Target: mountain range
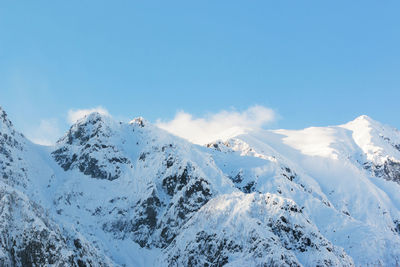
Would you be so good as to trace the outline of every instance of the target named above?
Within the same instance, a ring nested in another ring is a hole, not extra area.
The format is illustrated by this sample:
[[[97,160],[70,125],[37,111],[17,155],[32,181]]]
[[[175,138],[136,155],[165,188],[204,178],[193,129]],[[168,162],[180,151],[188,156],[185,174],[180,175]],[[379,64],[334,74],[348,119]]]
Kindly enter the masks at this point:
[[[397,129],[380,123],[366,116],[361,116],[343,126],[313,127],[300,130],[250,130],[201,146],[175,136],[139,117],[128,123],[116,121],[110,116],[93,113],[79,120],[52,146],[43,146],[33,143],[15,129],[4,110],[0,107],[0,266],[343,266],[400,266],[400,133]]]

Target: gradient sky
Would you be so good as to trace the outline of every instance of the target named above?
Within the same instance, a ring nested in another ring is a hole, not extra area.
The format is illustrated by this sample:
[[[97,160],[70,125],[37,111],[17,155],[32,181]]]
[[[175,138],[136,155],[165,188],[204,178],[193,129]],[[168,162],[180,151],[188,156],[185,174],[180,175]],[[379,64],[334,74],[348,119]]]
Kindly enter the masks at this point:
[[[198,118],[225,110],[243,111],[255,105],[271,108],[278,114],[278,119],[267,127],[274,128],[296,128],[340,124],[363,114],[400,129],[400,1],[215,1],[0,1],[0,104],[8,112],[16,127],[27,135],[40,135],[40,124],[47,121],[57,134],[68,129],[67,114],[70,109],[83,109],[101,106],[118,118],[144,117],[151,121],[172,119],[180,109]]]

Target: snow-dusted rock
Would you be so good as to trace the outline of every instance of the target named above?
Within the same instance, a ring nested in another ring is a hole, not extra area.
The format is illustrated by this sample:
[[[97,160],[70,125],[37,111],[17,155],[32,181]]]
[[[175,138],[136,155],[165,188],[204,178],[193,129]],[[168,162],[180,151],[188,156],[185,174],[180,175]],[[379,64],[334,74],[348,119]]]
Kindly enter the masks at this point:
[[[174,136],[156,127],[142,118],[137,118],[128,123],[116,122],[111,117],[93,113],[78,121],[54,147],[44,147],[33,144],[13,128],[4,111],[0,109],[0,233],[0,264],[12,266],[58,265],[157,266],[241,266],[374,266],[378,265],[393,266],[400,263],[400,186],[399,182],[400,139],[398,131],[363,116],[345,125],[326,127],[314,127],[302,130],[250,131],[201,147]]]
[[[72,126],[65,136],[57,142],[57,149],[52,153],[55,159],[64,170],[78,169],[85,174],[89,175],[93,178],[112,180],[117,179],[121,174],[125,166],[132,164],[127,157],[121,152],[119,147],[109,140],[113,137],[113,123],[110,118],[103,116],[98,113],[93,113]]]
[[[3,183],[0,184],[0,266],[96,266],[109,266],[114,263],[94,248],[92,244],[88,243],[83,236],[70,230],[62,229],[50,219],[48,214],[42,207],[31,201],[23,194],[11,188]]]
[[[160,259],[160,265],[166,262],[171,266],[220,266],[224,265],[231,266],[318,266],[353,266],[353,260],[340,248],[336,247],[324,237],[319,232],[316,226],[312,224],[302,211],[293,201],[271,194],[245,194],[237,192],[231,194],[218,196],[209,202],[201,209],[183,226],[183,230],[166,250],[164,257]]]
[[[24,165],[23,156],[24,145],[25,139],[22,134],[18,133],[14,128],[12,122],[8,118],[6,113],[0,106],[0,172],[3,183],[4,182],[11,185],[15,185],[26,186],[27,180],[26,166]]]

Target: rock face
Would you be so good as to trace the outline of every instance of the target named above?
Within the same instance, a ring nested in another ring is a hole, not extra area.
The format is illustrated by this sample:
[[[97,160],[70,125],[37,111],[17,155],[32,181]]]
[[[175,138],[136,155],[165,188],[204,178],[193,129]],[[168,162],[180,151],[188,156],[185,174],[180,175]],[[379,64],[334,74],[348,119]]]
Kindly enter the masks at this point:
[[[72,235],[66,231],[64,232],[53,222],[48,217],[42,207],[28,200],[26,196],[2,184],[0,191],[0,265],[4,266],[107,266],[113,263],[102,255],[90,244],[85,240],[80,238],[78,234]]]
[[[383,164],[375,163],[368,161],[367,160],[364,164],[364,168],[372,173],[374,176],[379,177],[385,179],[389,181],[393,181],[399,184],[400,184],[400,163],[396,160],[389,158],[385,160]]]
[[[65,136],[57,142],[58,148],[52,153],[55,159],[65,171],[73,169],[78,169],[86,175],[89,175],[93,178],[112,180],[117,179],[120,175],[125,165],[129,165],[130,161],[120,151],[109,139],[112,134],[112,128],[104,122],[110,118],[103,117],[98,113],[93,113],[83,121],[73,125]]]
[[[250,194],[236,193],[228,195],[222,195],[210,201],[183,226],[183,230],[167,249],[164,257],[160,262],[167,262],[171,266],[221,266],[229,263],[235,266],[245,265],[252,266],[299,266],[303,264],[307,266],[353,266],[352,259],[340,248],[336,247],[320,234],[318,230],[307,218],[299,207],[292,201],[270,194]]]
[[[58,141],[56,150],[51,154],[65,171],[76,170],[95,179],[103,179],[111,181],[118,179],[124,180],[128,178],[143,186],[140,191],[142,197],[136,198],[129,194],[110,199],[108,205],[100,207],[92,213],[102,220],[101,226],[102,230],[121,240],[128,238],[136,242],[142,247],[165,247],[174,239],[183,224],[213,196],[213,186],[208,177],[197,170],[199,162],[192,161],[190,157],[184,156],[172,137],[160,143],[155,141],[154,136],[167,134],[151,126],[141,118],[135,119],[129,124],[118,124],[99,114],[94,113],[72,126],[66,135]],[[66,209],[61,206],[65,195],[56,202],[62,211]],[[81,198],[84,192],[74,192],[74,198]],[[137,177],[136,172],[144,172],[149,177]],[[150,171],[146,170],[155,166],[158,168]],[[142,185],[140,179],[147,181]],[[69,206],[71,201],[65,200]],[[221,175],[216,172],[215,176]]]
[[[400,136],[397,130],[384,126],[365,117],[337,127],[311,128],[299,131],[254,131],[204,146],[197,146],[161,130],[142,118],[135,119],[129,123],[121,123],[97,113],[90,114],[73,125],[54,147],[43,147],[33,144],[15,130],[4,111],[0,110],[0,266],[341,266],[396,266],[400,261],[400,206],[399,185]]]
[[[12,122],[8,118],[6,113],[0,106],[0,172],[2,180],[8,184],[25,186],[28,178],[26,172],[26,166],[25,166],[22,158],[24,146],[24,139],[23,135],[15,131]]]
[[[212,197],[212,191],[210,182],[205,179],[197,176],[189,164],[184,167],[178,167],[179,171],[171,175],[160,177],[159,183],[149,185],[149,189],[146,196],[134,203],[127,209],[114,209],[110,214],[114,214],[114,218],[109,219],[103,226],[104,231],[113,233],[117,237],[123,239],[128,236],[142,247],[159,247],[163,248],[169,245],[179,232],[182,225]],[[126,197],[124,202],[128,201]],[[158,192],[157,188],[161,189]]]

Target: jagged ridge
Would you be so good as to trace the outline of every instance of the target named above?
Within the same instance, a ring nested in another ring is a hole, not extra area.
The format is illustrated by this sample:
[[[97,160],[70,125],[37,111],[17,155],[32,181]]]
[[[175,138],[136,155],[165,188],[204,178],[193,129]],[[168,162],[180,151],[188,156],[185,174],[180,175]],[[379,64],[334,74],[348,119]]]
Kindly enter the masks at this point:
[[[77,265],[79,259],[93,264],[153,266],[182,265],[204,266],[237,265],[347,266],[356,265],[396,265],[400,259],[399,214],[399,202],[396,168],[381,175],[366,170],[365,162],[372,162],[376,165],[399,159],[397,146],[400,142],[398,132],[364,118],[369,124],[352,128],[351,124],[335,127],[306,129],[302,131],[269,131],[251,132],[204,147],[197,146],[167,133],[141,118],[136,119],[129,123],[120,123],[99,114],[91,114],[73,125],[51,150],[34,145],[12,129],[12,123],[2,118],[1,136],[7,135],[0,152],[3,184],[1,188],[11,187],[18,194],[23,195],[30,204],[25,206],[27,210],[34,210],[37,218],[48,217],[50,228],[45,231],[54,232],[51,242],[44,239],[39,248],[48,246],[49,242],[56,247],[66,247]],[[40,235],[27,224],[20,229],[34,240]],[[39,261],[54,259],[54,255],[39,249]],[[74,241],[77,235],[86,249],[84,255],[79,253]],[[361,128],[373,138],[364,138],[357,133]],[[8,141],[11,132],[20,146]],[[22,165],[26,170],[23,178],[18,177]],[[2,258],[9,261],[10,257],[4,252]],[[23,265],[16,261],[11,265]],[[1,205],[7,207],[6,201]]]

